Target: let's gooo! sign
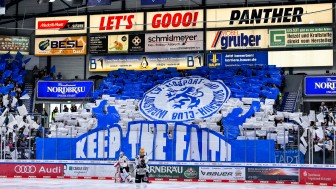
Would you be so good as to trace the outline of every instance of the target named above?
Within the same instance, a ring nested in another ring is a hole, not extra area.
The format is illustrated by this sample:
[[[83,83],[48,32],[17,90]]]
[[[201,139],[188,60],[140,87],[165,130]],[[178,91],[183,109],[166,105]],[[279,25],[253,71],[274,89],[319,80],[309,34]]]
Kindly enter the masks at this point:
[[[147,30],[166,30],[187,29],[192,29],[203,28],[203,10],[187,10],[185,11],[179,11],[157,12],[148,12],[147,15]]]

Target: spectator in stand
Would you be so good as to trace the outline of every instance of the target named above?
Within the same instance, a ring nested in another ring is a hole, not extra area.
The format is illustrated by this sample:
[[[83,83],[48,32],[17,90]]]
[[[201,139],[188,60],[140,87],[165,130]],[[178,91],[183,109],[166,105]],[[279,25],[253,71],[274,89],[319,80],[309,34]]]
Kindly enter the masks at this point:
[[[71,109],[70,108],[71,112],[77,112],[77,106],[74,104],[72,104]]]
[[[35,65],[33,69],[33,74],[35,81],[39,79],[39,70],[37,66]]]
[[[64,105],[63,113],[64,112],[69,112],[69,107],[68,109],[67,105]]]
[[[62,80],[63,78],[61,73],[60,71],[57,75],[57,80]]]
[[[55,123],[55,116],[57,112],[58,114],[58,107],[56,106],[52,112],[52,119]]]
[[[42,124],[41,122],[42,126],[48,125],[46,123],[48,119],[48,114],[45,108],[43,108],[43,111],[41,115],[42,117],[41,118]]]

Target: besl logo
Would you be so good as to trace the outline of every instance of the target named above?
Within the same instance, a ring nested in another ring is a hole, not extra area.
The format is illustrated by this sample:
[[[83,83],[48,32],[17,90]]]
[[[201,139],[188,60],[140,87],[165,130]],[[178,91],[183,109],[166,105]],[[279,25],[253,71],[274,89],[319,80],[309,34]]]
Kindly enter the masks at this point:
[[[35,55],[37,56],[41,56],[62,55],[85,55],[86,53],[86,36],[74,36],[70,37],[66,37],[44,38],[36,38],[35,41]]]
[[[270,47],[282,47],[286,45],[286,31],[285,29],[282,29],[278,30],[269,30],[270,42]]]
[[[218,112],[223,105],[228,99],[230,95],[230,89],[223,83],[225,82],[219,80],[215,81],[211,81],[205,78],[196,76],[182,78],[178,77],[170,79],[148,91],[140,102],[140,111],[143,116],[149,120],[155,120],[173,122],[191,121],[197,119],[201,119],[209,117]]]
[[[69,48],[82,48],[83,46],[82,44],[81,46],[77,40],[60,41],[52,41],[48,39],[49,40],[41,41],[39,44],[39,49],[42,50],[46,50],[50,45],[50,48],[60,48],[64,49]]]

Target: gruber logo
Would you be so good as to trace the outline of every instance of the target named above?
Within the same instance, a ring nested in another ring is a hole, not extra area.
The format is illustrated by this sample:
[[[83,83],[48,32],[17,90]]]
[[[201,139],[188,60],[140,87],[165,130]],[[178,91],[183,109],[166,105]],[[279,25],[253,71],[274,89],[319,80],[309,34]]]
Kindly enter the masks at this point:
[[[166,81],[164,83],[153,88],[146,93],[140,103],[140,110],[143,116],[150,120],[173,121],[190,121],[196,119],[201,119],[209,117],[218,112],[223,105],[228,99],[230,95],[230,89],[223,83],[225,82],[219,80],[215,81],[211,81],[205,78],[196,76],[182,78],[180,77],[176,77]]]

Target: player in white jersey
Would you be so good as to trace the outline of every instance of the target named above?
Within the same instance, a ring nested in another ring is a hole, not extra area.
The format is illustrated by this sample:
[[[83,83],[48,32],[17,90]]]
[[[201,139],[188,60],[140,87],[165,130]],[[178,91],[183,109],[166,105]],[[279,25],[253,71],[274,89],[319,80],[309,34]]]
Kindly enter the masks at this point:
[[[129,170],[129,159],[125,156],[123,152],[120,152],[120,156],[118,161],[115,165],[115,166],[118,170],[117,169],[117,173],[119,173],[120,181],[122,182],[129,181],[127,182],[132,182],[131,175],[130,177]]]
[[[137,157],[135,161],[136,167],[136,172],[135,183],[139,183],[144,182],[148,183],[148,173],[149,169],[148,164],[148,158],[149,157],[145,156],[145,151],[142,147],[140,150],[140,155],[138,156]]]

